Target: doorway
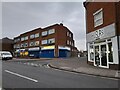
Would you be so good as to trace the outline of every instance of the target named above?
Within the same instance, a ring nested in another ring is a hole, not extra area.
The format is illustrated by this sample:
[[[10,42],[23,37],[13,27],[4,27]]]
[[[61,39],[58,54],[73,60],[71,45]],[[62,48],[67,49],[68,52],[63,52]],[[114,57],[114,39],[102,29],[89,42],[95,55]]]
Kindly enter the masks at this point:
[[[108,64],[109,66],[108,61],[108,51],[107,44],[103,43],[98,45],[97,43],[94,47],[94,57],[95,55],[94,60],[94,65],[100,67],[108,68],[109,67]]]

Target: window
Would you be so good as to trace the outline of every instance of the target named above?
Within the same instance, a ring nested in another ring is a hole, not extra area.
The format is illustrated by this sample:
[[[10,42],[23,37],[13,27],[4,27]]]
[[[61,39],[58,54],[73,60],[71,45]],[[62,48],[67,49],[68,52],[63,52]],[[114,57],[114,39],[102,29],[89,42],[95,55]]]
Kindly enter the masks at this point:
[[[69,36],[69,32],[67,32],[67,36]]]
[[[42,32],[42,36],[46,36],[47,35],[47,31],[43,31],[45,32]]]
[[[27,35],[24,39],[24,40],[28,40],[28,36]]]
[[[94,16],[94,27],[96,27],[102,24],[103,24],[103,12],[101,8],[100,10],[99,10],[93,14]]]
[[[71,37],[71,34],[68,35]]]
[[[71,41],[69,43],[71,46]]]
[[[48,34],[52,34],[55,33],[55,29],[50,29],[48,32]]]
[[[31,36],[30,34],[30,39],[32,39],[36,36],[33,34]]]
[[[90,44],[90,50],[89,48],[90,54],[90,60],[92,60],[93,62],[94,58],[94,50],[93,45]]]
[[[55,43],[55,38],[51,38],[53,39],[48,39],[48,44],[52,44]]]
[[[24,47],[24,44],[21,44],[21,47]]]
[[[36,33],[35,36],[35,38],[38,38],[39,37],[39,33]]]
[[[67,44],[69,45],[69,40],[67,40]]]
[[[24,43],[24,47],[28,47],[28,43]]]
[[[34,46],[35,43],[34,42],[30,42],[30,46]]]
[[[22,36],[21,41],[24,41],[24,37],[23,38]]]
[[[40,44],[47,44],[47,40],[42,40],[42,43]]]
[[[18,44],[17,43],[16,48],[20,48],[20,45]]]
[[[35,41],[35,46],[39,46],[39,41]]]

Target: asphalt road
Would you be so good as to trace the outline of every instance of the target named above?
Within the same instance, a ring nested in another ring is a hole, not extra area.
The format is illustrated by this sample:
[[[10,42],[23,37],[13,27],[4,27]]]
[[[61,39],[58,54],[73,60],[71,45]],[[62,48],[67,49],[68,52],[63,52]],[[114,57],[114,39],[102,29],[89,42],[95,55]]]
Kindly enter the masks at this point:
[[[46,66],[50,61],[50,60],[48,61],[30,62],[14,62],[8,61],[2,62],[2,82],[3,88],[118,88],[118,80],[116,79],[109,78],[105,78],[97,76],[92,76],[83,74],[79,74],[65,71],[53,69]]]

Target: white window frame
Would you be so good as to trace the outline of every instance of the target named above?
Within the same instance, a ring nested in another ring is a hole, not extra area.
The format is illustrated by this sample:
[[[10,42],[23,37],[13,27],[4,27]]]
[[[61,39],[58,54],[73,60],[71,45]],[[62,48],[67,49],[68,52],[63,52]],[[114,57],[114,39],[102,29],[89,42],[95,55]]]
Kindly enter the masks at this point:
[[[48,44],[52,44],[55,43],[55,38],[50,38],[52,39],[48,39]]]
[[[99,26],[103,24],[103,8],[100,9],[94,13],[93,12],[94,20],[94,27],[95,27]],[[100,14],[101,12],[101,14],[100,18],[95,19],[95,16],[98,14]],[[97,24],[95,23],[99,22],[101,21],[101,23]]]
[[[46,40],[42,40],[41,43],[43,45],[48,43],[48,41]]]
[[[24,47],[24,44],[22,42],[20,47]]]
[[[39,41],[35,41],[35,46],[39,46]]]
[[[48,32],[47,31],[43,31],[42,34],[42,36],[47,36],[48,34]]]
[[[35,42],[33,41],[31,41],[29,45],[29,46],[34,46],[35,44]],[[33,45],[32,44],[33,42]]]
[[[67,40],[67,45],[69,45],[69,40]]]
[[[24,47],[28,47],[28,43],[24,43]]]
[[[32,33],[30,36],[30,39],[34,39],[35,37],[34,33],[33,35]]]
[[[55,33],[55,29],[50,29],[49,31],[48,29],[48,34],[54,34]]]
[[[67,36],[69,36],[69,32],[67,32]]]
[[[26,36],[25,35],[24,40],[28,40],[28,36]]]
[[[26,39],[23,37],[21,37],[21,41],[24,41]]]
[[[38,33],[37,33],[33,36],[36,38],[37,38],[41,35]]]

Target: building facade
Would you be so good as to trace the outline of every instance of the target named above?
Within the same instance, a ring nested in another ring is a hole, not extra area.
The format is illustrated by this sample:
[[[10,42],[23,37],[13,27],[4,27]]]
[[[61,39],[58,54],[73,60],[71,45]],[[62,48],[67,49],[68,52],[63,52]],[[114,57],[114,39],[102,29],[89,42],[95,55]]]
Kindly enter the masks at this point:
[[[0,51],[8,51],[12,53],[13,55],[14,50],[13,49],[13,45],[14,43],[13,39],[10,39],[7,37],[0,39]]]
[[[86,2],[88,1],[84,2],[84,6],[86,10],[86,37],[87,41],[88,59],[88,63],[95,66],[105,68],[116,69],[120,69],[120,50],[120,9],[120,1],[118,2]]]
[[[34,30],[21,34],[17,37],[14,38],[14,49],[16,54],[14,54],[18,57],[26,57],[45,58],[63,57],[66,57],[75,56],[75,52],[77,52],[77,50],[74,45],[73,34],[67,27],[63,26],[62,22],[61,24],[57,24],[53,25],[43,28],[38,28]]]

